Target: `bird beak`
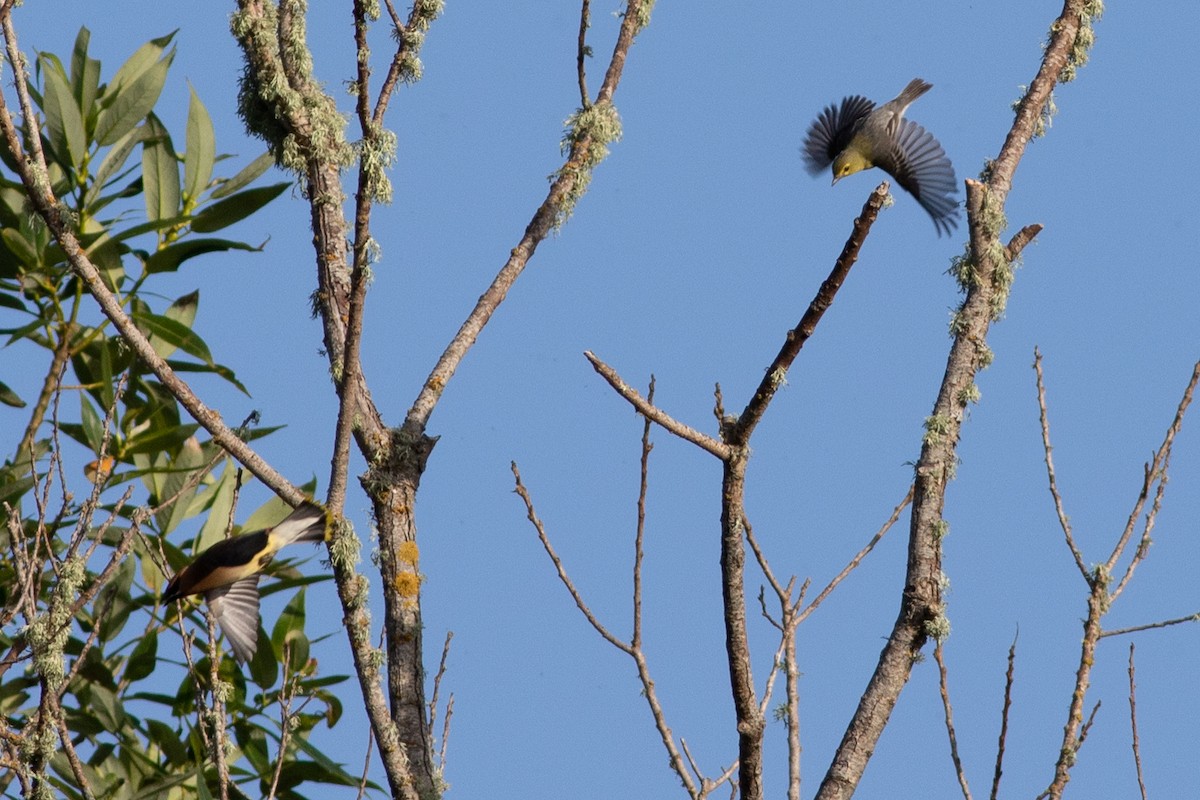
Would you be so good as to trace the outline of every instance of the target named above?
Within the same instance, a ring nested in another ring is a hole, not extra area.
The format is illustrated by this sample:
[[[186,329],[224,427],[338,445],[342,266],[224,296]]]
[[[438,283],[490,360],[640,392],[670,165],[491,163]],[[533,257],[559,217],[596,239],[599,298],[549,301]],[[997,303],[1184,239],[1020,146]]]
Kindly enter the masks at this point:
[[[836,183],[840,180],[841,176],[839,175],[835,175],[832,180],[831,185],[831,186],[836,185]]]

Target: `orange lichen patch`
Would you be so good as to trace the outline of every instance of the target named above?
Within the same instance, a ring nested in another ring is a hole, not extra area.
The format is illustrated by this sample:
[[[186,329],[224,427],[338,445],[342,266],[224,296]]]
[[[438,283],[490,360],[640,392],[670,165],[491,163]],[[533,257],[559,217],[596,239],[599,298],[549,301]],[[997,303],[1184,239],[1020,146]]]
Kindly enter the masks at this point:
[[[397,557],[400,562],[415,567],[419,559],[419,549],[416,543],[411,541],[405,541],[400,543],[397,549]]]
[[[420,575],[415,572],[409,571],[403,571],[397,574],[393,584],[396,591],[402,598],[413,599],[418,596],[422,579]]]

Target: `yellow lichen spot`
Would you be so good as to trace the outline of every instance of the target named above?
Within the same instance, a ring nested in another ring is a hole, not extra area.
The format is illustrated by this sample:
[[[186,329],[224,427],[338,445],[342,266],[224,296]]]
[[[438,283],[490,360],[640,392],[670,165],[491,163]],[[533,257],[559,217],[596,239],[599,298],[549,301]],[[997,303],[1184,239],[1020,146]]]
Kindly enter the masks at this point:
[[[401,597],[407,599],[414,599],[418,596],[421,582],[421,576],[415,572],[409,571],[403,571],[398,573],[394,581],[394,588]]]
[[[405,541],[399,544],[397,551],[397,556],[400,562],[416,567],[419,557],[419,549],[416,543],[411,541]]]

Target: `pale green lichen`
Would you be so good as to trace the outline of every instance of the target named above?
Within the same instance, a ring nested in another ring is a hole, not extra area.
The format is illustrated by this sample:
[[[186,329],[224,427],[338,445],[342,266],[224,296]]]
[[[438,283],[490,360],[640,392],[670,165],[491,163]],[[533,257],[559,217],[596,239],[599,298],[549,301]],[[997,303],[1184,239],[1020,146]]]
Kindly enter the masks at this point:
[[[352,525],[343,518],[338,521],[337,528],[330,544],[330,557],[333,563],[342,569],[348,570],[353,568],[358,564],[361,550],[361,541],[354,531]]]
[[[1060,82],[1070,82],[1077,76],[1078,69],[1086,64],[1095,41],[1094,21],[1102,16],[1104,9],[1103,0],[1087,0],[1082,8],[1079,24],[1065,64],[1059,74]]]
[[[363,170],[364,179],[362,189],[373,202],[391,204],[393,197],[393,190],[391,182],[386,173],[395,163],[397,150],[397,138],[395,133],[380,126],[372,125],[368,133],[359,144],[357,149]]]
[[[951,632],[951,627],[950,622],[943,612],[928,620],[924,623],[924,631],[926,635],[940,643],[945,641],[949,636]]]
[[[935,539],[941,540],[948,536],[950,531],[950,526],[948,522],[942,518],[933,523],[931,532]]]
[[[981,393],[978,384],[972,383],[960,390],[957,398],[960,406],[965,407],[972,404],[976,404],[980,401]]]
[[[952,426],[952,421],[949,417],[942,415],[931,415],[925,419],[925,433],[923,437],[924,444],[931,445],[938,443],[948,434]]]
[[[586,192],[594,169],[609,153],[608,145],[619,140],[622,134],[619,115],[611,103],[601,102],[578,110],[564,122],[565,130],[560,146],[563,154],[570,154],[567,163],[550,177],[566,189],[559,202],[553,226],[557,231],[568,221],[578,202]]]
[[[655,4],[655,0],[644,0],[638,4],[635,12],[635,22],[634,35],[638,34],[650,24],[653,8]],[[628,10],[624,13],[628,14]]]
[[[278,165],[299,175],[305,174],[312,158],[345,168],[354,163],[356,154],[344,139],[346,120],[312,76],[312,61],[305,39],[303,3],[297,2],[291,26],[278,37],[278,11],[273,4],[263,4],[261,17],[240,11],[231,16],[230,28],[242,48],[246,61],[239,87],[239,112],[249,132],[265,140]],[[302,138],[293,130],[293,121],[302,120],[305,132]],[[285,60],[292,75],[284,75],[282,65]]]

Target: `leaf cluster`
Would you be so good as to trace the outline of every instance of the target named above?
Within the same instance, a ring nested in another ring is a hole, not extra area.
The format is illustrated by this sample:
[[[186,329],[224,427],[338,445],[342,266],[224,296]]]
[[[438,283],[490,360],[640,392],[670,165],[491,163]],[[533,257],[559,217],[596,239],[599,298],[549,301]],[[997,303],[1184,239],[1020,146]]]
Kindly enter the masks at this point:
[[[166,608],[158,601],[167,576],[200,550],[230,533],[243,477],[237,466],[183,414],[176,399],[141,365],[94,307],[62,250],[34,212],[16,175],[16,154],[0,143],[0,330],[6,348],[22,341],[46,354],[42,392],[28,400],[0,379],[0,403],[30,410],[27,425],[3,440],[8,453],[0,471],[0,794],[127,797],[212,797],[219,788],[212,747],[230,749],[231,781],[247,796],[301,797],[300,788],[313,783],[359,784],[309,742],[315,728],[337,723],[343,706],[331,689],[347,676],[321,676],[305,628],[305,585],[327,578],[305,578],[291,559],[273,564],[262,594],[292,593],[245,675],[229,656],[218,663],[219,686],[213,686],[203,607]],[[171,34],[145,43],[103,84],[101,62],[88,56],[90,33],[81,28],[68,63],[50,53],[37,54],[31,96],[39,115],[23,123],[24,148],[44,151],[50,186],[90,258],[157,352],[179,373],[212,373],[246,393],[233,371],[218,362],[194,326],[201,298],[196,290],[164,303],[154,290],[158,276],[179,270],[207,252],[262,250],[260,245],[212,236],[257,212],[290,184],[255,185],[273,162],[265,153],[229,177],[220,177],[213,125],[201,99],[192,90],[182,154],[155,111],[174,55]],[[273,499],[243,523],[247,530],[275,523],[288,511]],[[214,743],[213,697],[223,697],[230,741]],[[168,541],[188,520],[207,517],[185,548]],[[248,420],[241,433],[248,441],[272,433]],[[90,460],[82,475],[65,467],[81,455]]]

